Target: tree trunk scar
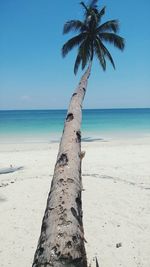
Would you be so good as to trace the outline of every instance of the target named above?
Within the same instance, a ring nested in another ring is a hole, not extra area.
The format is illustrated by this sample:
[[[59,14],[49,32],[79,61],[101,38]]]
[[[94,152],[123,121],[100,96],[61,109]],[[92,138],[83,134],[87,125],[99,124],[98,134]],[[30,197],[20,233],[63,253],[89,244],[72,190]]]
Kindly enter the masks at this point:
[[[68,241],[66,245],[68,248],[72,248],[72,242],[70,241]]]
[[[66,122],[69,122],[73,120],[74,118],[74,117],[73,113],[68,113],[66,120]]]
[[[81,154],[80,152],[79,156],[81,160],[83,159],[85,155],[85,151],[81,151]]]
[[[73,216],[75,217],[81,227],[82,223],[82,222],[80,217],[78,213],[77,215],[77,211],[72,207],[71,206],[71,211]]]
[[[82,222],[83,213],[82,210],[81,195],[81,193],[79,193],[75,200],[77,205],[78,216],[80,219],[80,225],[83,225]]]
[[[62,167],[68,164],[68,158],[66,153],[62,153],[57,161],[57,164],[61,167]]]
[[[77,93],[73,93],[72,96],[73,97],[77,95]]]
[[[74,183],[74,180],[72,178],[68,178],[67,181],[69,183]]]
[[[76,142],[79,143],[81,142],[81,131],[79,129],[76,133],[77,139],[76,137]]]
[[[73,235],[72,237],[72,241],[76,244],[78,241],[78,240],[77,236]]]

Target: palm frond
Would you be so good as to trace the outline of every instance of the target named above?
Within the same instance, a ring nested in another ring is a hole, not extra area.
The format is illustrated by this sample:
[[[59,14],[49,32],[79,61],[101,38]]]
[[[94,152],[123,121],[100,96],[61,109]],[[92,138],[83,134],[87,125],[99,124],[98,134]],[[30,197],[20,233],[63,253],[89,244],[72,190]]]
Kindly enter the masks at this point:
[[[109,31],[113,31],[115,34],[119,29],[119,24],[118,20],[111,20],[109,21],[108,21],[104,23],[98,27],[97,32],[103,32],[108,30]]]
[[[90,0],[89,3],[89,7],[94,8],[98,7],[97,6],[97,4],[98,0]]]
[[[102,50],[98,40],[97,38],[94,43],[94,51],[97,56],[98,60],[99,60],[100,64],[105,72],[106,68],[106,63],[103,50]]]
[[[113,33],[103,32],[99,34],[100,39],[103,41],[108,42],[112,44],[116,47],[121,50],[123,50],[125,46],[125,43],[124,38],[120,37],[120,36]]]
[[[71,31],[75,31],[79,30],[81,32],[85,30],[86,30],[86,25],[82,22],[79,20],[70,20],[72,21],[67,21],[64,26],[63,30],[63,34],[66,34],[70,32]]]
[[[62,56],[65,57],[68,53],[69,52],[75,47],[81,44],[81,43],[84,39],[85,35],[86,34],[82,33],[72,38],[65,43],[62,48]]]
[[[80,3],[84,8],[87,12],[88,11],[88,7],[86,6],[84,2],[80,2]]]
[[[74,74],[76,75],[80,64],[81,62],[81,56],[79,52],[78,55],[77,55],[74,67]]]
[[[102,17],[105,13],[106,7],[104,6],[98,13],[97,18],[98,16],[98,22],[100,23]]]
[[[76,74],[78,70],[80,64],[82,64],[82,70],[84,69],[88,62],[91,56],[91,45],[88,39],[85,39],[81,44],[79,47],[78,52],[78,54],[75,62],[74,69],[74,73]]]
[[[98,41],[101,48],[102,49],[105,56],[105,57],[109,58],[108,59],[111,63],[114,69],[115,69],[115,64],[111,55],[107,48],[106,48],[99,38],[97,38]]]
[[[80,49],[80,51],[82,59],[82,70],[84,69],[87,64],[88,60],[89,61],[91,54],[91,52],[90,43],[88,39],[84,41],[81,45],[79,49]]]

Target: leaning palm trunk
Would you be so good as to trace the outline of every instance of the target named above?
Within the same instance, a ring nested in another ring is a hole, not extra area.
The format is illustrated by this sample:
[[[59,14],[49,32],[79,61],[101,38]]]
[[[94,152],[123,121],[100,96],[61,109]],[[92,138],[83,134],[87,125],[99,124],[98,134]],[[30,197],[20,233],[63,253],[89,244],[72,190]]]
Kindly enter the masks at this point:
[[[82,118],[82,104],[86,90],[88,78],[90,74],[91,66],[91,62],[88,68],[81,80],[77,89],[73,94],[70,103],[61,140],[52,182],[50,191],[47,202],[47,205],[41,228],[41,233],[34,259],[32,267],[50,267],[48,266],[57,267],[87,267],[86,254],[84,244],[84,235],[82,219],[82,211],[81,194],[82,190],[81,173],[81,162],[82,158],[81,145],[81,135],[80,130]]]

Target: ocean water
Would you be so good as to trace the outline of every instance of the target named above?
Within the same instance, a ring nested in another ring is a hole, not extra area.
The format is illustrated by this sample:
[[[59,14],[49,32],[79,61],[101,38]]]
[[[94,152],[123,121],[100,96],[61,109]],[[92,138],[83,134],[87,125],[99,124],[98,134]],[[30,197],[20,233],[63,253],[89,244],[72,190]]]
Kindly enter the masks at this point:
[[[16,110],[18,111],[12,110],[14,111],[0,111],[0,140],[1,144],[4,140],[11,141],[16,139],[24,142],[29,141],[33,142],[40,141],[50,142],[57,141],[60,139],[63,128],[64,121],[66,114],[67,110]],[[87,109],[83,110],[82,135],[83,140],[90,141],[97,139],[113,138],[121,135],[125,136],[150,135],[150,109]]]

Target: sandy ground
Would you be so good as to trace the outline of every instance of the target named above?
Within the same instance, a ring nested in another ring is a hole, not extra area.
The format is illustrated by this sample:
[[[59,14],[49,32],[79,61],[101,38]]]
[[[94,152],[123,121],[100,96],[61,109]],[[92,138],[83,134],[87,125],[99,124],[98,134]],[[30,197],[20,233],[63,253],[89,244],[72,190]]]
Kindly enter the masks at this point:
[[[99,262],[100,267],[150,267],[150,137],[144,138],[132,139],[106,140],[97,142],[83,143],[81,148],[86,151],[86,155],[83,161],[83,184],[85,191],[83,191],[83,201],[84,223],[85,237],[87,241],[86,246],[88,261],[91,265],[95,267],[95,257],[97,257]],[[11,166],[24,168],[13,173],[0,175],[0,267],[27,267],[31,266],[38,239],[40,232],[41,223],[45,208],[58,149],[58,144],[27,143],[25,144],[0,144],[0,169]]]

